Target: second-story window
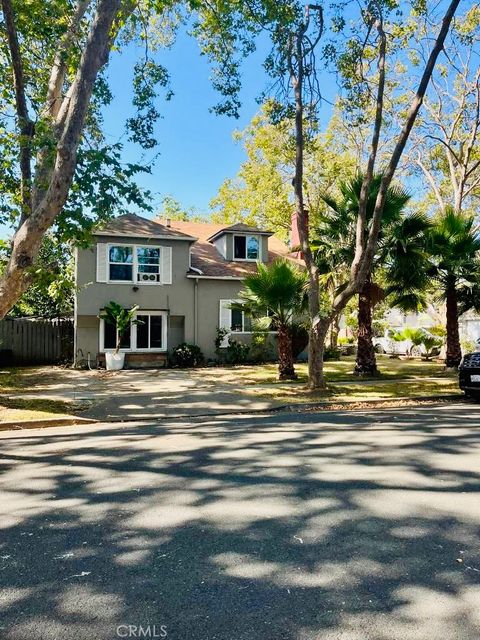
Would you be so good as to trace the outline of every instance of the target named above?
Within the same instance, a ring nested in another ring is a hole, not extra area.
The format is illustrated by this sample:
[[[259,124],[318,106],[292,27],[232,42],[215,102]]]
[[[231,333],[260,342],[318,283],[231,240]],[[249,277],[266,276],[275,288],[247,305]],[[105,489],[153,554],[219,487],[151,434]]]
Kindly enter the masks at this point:
[[[108,249],[108,281],[120,283],[156,284],[169,283],[170,278],[166,277],[162,283],[162,254],[167,267],[167,271],[164,275],[168,276],[168,263],[171,263],[171,249],[168,247],[140,246],[136,245],[110,245]]]
[[[244,236],[236,235],[234,238],[234,260],[258,260],[260,257],[260,244],[258,236]]]
[[[145,283],[147,282],[151,283],[160,282],[160,248],[156,247],[137,247],[137,281]]]
[[[127,246],[114,245],[109,248],[109,281],[133,281],[133,247]]]

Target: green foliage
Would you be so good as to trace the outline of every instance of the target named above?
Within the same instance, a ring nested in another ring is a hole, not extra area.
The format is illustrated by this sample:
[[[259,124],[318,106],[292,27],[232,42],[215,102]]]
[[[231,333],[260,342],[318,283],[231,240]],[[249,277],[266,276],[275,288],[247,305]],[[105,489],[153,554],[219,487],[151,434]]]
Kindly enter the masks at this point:
[[[286,241],[289,237],[293,204],[293,189],[292,184],[295,149],[292,127],[294,120],[286,118],[274,124],[271,120],[271,102],[267,102],[244,131],[235,133],[235,139],[243,144],[247,157],[235,178],[228,178],[221,186],[217,195],[211,202],[213,221],[232,224],[240,221],[265,228],[274,229],[277,235]],[[304,180],[311,220],[315,221],[325,206],[320,197],[321,192],[331,189],[340,176],[354,175],[355,160],[349,151],[342,146],[339,133],[332,124],[324,134],[319,134],[309,141],[304,170]]]
[[[307,274],[292,262],[287,259],[277,259],[268,264],[257,262],[257,272],[245,277],[243,287],[239,294],[240,303],[236,306],[258,322],[262,323],[262,328],[266,331],[271,325],[291,327],[295,318],[306,311],[306,290]]]
[[[251,336],[251,342],[249,356],[250,360],[255,363],[265,363],[271,361],[273,358],[273,347],[270,340],[270,336],[268,332],[262,331],[254,328],[254,330]]]
[[[162,200],[162,204],[161,209],[157,212],[156,217],[164,220],[169,219],[173,221],[183,221],[204,222],[207,220],[193,207],[187,209],[177,200],[172,195],[167,195]]]
[[[141,324],[141,322],[135,318],[139,305],[135,305],[130,309],[126,309],[114,301],[110,301],[105,307],[103,314],[99,314],[99,318],[103,320],[107,323],[116,327],[118,336],[115,351],[115,353],[118,353],[123,339],[131,325],[137,324]]]
[[[470,309],[480,310],[480,262],[478,256],[480,249],[480,238],[474,216],[457,213],[452,208],[447,208],[445,212],[437,217],[428,236],[428,249],[431,256],[431,263],[428,275],[433,278],[442,296],[445,297],[449,289],[454,288],[459,300],[460,314]]]
[[[335,348],[327,347],[324,351],[323,357],[324,361],[332,361],[332,360],[336,361],[341,359],[341,352],[340,350]]]
[[[425,334],[422,343],[425,348],[426,352],[425,356],[427,360],[432,357],[442,347],[443,343],[443,339],[437,336]]]
[[[414,346],[419,346],[423,344],[426,334],[424,330],[420,328],[415,328],[407,327],[401,332],[402,339],[411,341]]]
[[[223,357],[222,346],[224,340],[226,336],[230,333],[228,329],[224,328],[216,327],[216,336],[214,342],[215,348],[215,352],[219,360]]]
[[[73,314],[74,294],[75,288],[73,266],[73,258],[70,246],[61,242],[52,234],[47,234],[43,240],[35,266],[29,272],[33,280],[31,285],[24,295],[20,298],[11,310],[9,315],[16,317],[33,316],[50,317],[67,316]],[[0,249],[0,275],[4,269],[10,254],[10,244],[5,242]]]
[[[198,367],[204,363],[204,356],[201,350],[197,345],[185,343],[182,343],[174,348],[171,353],[170,357],[172,365],[182,368]]]
[[[227,362],[234,365],[243,364],[247,363],[249,361],[250,347],[249,345],[240,341],[234,339],[230,337],[228,340],[228,345],[226,348],[225,354]]]

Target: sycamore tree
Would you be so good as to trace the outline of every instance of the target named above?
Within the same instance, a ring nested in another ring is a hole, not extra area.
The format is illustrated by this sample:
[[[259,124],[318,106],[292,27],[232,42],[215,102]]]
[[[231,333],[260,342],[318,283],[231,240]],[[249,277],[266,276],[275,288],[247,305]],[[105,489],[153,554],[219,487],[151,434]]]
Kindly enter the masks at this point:
[[[432,79],[431,90],[426,97],[424,109],[419,121],[409,156],[412,165],[423,179],[427,192],[426,203],[428,208],[444,214],[450,206],[457,212],[473,213],[478,206],[480,193],[480,6],[474,3],[452,23],[446,58],[438,68],[437,76]],[[422,23],[411,24],[412,31],[419,34],[417,49],[412,51],[410,58],[415,71],[429,52],[429,42],[425,39],[426,25]]]
[[[320,14],[320,9],[314,4],[287,37],[279,39],[279,64],[273,67],[276,73],[289,80],[291,91],[285,93],[284,103],[295,111],[296,156],[295,161],[295,203],[298,214],[298,227],[304,256],[309,274],[309,296],[310,306],[309,387],[316,388],[325,386],[323,371],[323,347],[331,321],[340,313],[351,298],[362,289],[371,270],[377,246],[388,191],[396,172],[423,102],[439,56],[443,50],[452,21],[459,4],[459,0],[436,6],[433,13],[424,3],[406,3],[400,7],[389,2],[374,2],[360,3],[358,18],[346,20],[342,13],[334,15],[334,30],[345,34],[343,47],[339,43],[338,37],[324,49],[340,71],[346,95],[344,103],[351,111],[351,115],[363,125],[370,116],[371,139],[359,199],[356,223],[355,249],[348,279],[336,296],[327,314],[318,303],[319,292],[318,277],[310,246],[303,183],[305,141],[304,114],[318,106],[319,85],[315,75],[315,57],[313,53],[322,29],[318,27],[310,32],[312,10]],[[390,85],[387,81],[387,71],[400,57],[405,60],[414,43],[401,31],[405,20],[405,11],[415,14],[416,20],[425,20],[429,25],[428,36],[433,42],[430,52],[421,69],[420,79],[408,106],[399,108],[396,114],[396,130],[392,139],[391,150],[383,154],[379,165],[379,146],[386,119],[385,104],[391,104]],[[367,203],[375,170],[382,175],[371,218],[367,221]]]
[[[271,112],[275,110],[275,103],[267,101],[244,130],[235,133],[234,138],[243,145],[247,157],[234,178],[228,178],[223,182],[211,204],[213,211],[211,220],[233,224],[240,221],[265,228],[275,229],[277,235],[285,240],[289,240],[293,207],[293,194],[292,181],[294,177],[295,140],[292,134],[292,120],[287,118],[272,123]],[[340,128],[338,116],[334,113],[326,132],[313,132],[308,142],[308,153],[305,159],[303,180],[307,207],[312,223],[326,207],[321,197],[324,192],[331,191],[340,177],[346,179],[354,175],[357,160],[344,143],[343,132]]]
[[[255,37],[266,24],[289,25],[293,15],[291,1],[257,0],[245,4],[234,0],[212,0],[208,3],[195,0],[57,0],[42,1],[0,0],[0,79],[3,87],[0,97],[0,147],[1,179],[0,214],[15,227],[7,263],[0,277],[0,319],[8,312],[34,279],[38,254],[45,234],[54,225],[75,237],[82,236],[86,225],[85,210],[112,215],[112,201],[137,204],[145,202],[135,184],[135,176],[144,167],[132,165],[124,167],[121,162],[121,147],[106,145],[103,134],[102,107],[112,100],[105,71],[112,49],[119,53],[132,42],[143,45],[133,71],[133,104],[136,113],[126,121],[128,138],[147,150],[156,147],[155,123],[160,115],[155,102],[158,92],[163,89],[170,96],[168,72],[158,61],[158,50],[174,36],[176,26],[187,21],[203,52],[213,63],[213,84],[222,96],[214,111],[229,115],[239,115],[240,59],[253,50]]]

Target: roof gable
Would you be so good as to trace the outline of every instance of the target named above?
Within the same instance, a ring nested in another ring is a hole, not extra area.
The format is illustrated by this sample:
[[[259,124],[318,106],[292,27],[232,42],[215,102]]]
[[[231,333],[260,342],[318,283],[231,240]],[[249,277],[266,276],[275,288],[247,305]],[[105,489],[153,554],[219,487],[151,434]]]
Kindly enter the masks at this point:
[[[191,265],[195,270],[199,270],[203,276],[214,278],[233,278],[240,279],[249,274],[257,272],[257,264],[253,262],[242,262],[226,260],[218,251],[216,247],[209,240],[224,229],[226,225],[207,222],[171,221],[172,228],[184,233],[196,236],[198,240],[191,246]],[[269,233],[268,246],[268,263],[279,257],[287,257],[298,264],[302,264],[290,251],[289,247],[280,239]]]

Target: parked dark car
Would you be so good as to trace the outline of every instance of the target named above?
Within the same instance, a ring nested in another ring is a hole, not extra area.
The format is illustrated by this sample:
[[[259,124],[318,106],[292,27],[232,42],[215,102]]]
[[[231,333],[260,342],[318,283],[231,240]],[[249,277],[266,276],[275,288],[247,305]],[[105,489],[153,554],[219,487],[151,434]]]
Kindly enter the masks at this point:
[[[467,354],[463,357],[459,367],[459,383],[460,389],[464,392],[467,397],[474,397],[480,399],[480,351]]]

